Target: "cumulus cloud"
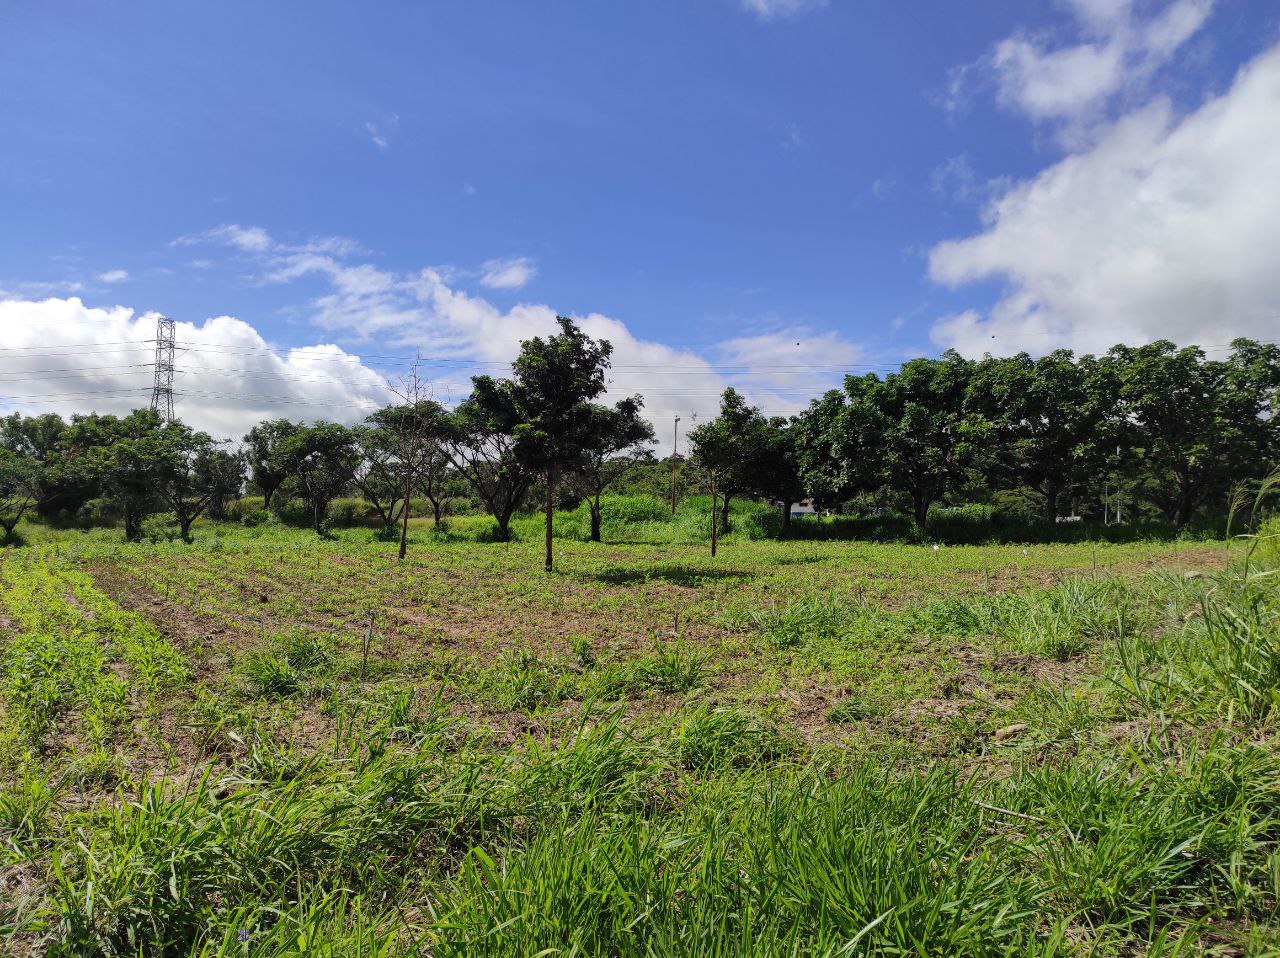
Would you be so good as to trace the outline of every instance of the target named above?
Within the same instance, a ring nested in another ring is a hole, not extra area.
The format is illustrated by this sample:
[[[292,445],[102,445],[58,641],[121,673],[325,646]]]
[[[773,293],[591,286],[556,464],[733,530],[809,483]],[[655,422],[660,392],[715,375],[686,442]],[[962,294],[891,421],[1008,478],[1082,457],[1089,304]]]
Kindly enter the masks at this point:
[[[129,278],[128,272],[123,269],[114,269],[102,273],[98,275],[98,279],[103,282],[111,284],[117,283],[125,281]]]
[[[516,257],[505,259],[491,259],[482,264],[480,281],[482,285],[493,289],[510,290],[522,288],[534,278],[537,272],[535,264],[527,257]]]
[[[985,228],[975,236],[940,243],[929,254],[931,278],[951,286],[986,280],[1004,280],[1006,291],[989,312],[967,311],[940,321],[931,332],[936,343],[970,352],[1042,351],[1063,346],[1089,351],[1160,338],[1217,346],[1239,335],[1274,339],[1280,307],[1280,275],[1273,255],[1280,242],[1280,49],[1277,45],[1243,68],[1228,91],[1180,119],[1167,100],[1159,99],[1109,125],[1091,145],[1013,187],[984,210]]]
[[[666,425],[677,415],[690,424],[694,412],[704,419],[715,415],[722,391],[731,384],[772,415],[800,411],[819,390],[840,383],[846,363],[854,361],[861,351],[834,333],[813,334],[807,330],[788,330],[729,340],[712,349],[710,359],[693,351],[638,337],[619,319],[594,312],[572,316],[582,330],[594,338],[608,340],[614,348],[606,398],[610,402],[636,393],[644,396],[646,416],[658,426],[659,450],[670,450]],[[451,285],[438,270],[424,269],[413,282],[422,315],[399,331],[402,343],[419,349],[422,355],[441,358],[456,364],[440,387],[455,398],[467,393],[467,375],[479,371],[505,374],[523,339],[556,333],[556,310],[545,304],[520,304],[508,310]]]
[[[482,372],[505,376],[524,339],[555,333],[557,310],[548,304],[520,303],[506,310],[459,285],[470,278],[488,286],[506,270],[535,268],[527,260],[492,260],[477,273],[434,266],[401,274],[353,258],[358,245],[314,240],[302,245],[283,244],[258,231],[266,240],[258,256],[264,283],[285,284],[306,279],[323,281],[323,292],[307,301],[306,316],[324,331],[422,356],[439,398],[455,402],[469,393],[471,375]],[[597,313],[572,314],[587,335],[607,339],[615,346],[608,393],[609,401],[638,393],[645,397],[647,415],[656,423],[670,423],[672,416],[713,415],[724,387],[734,385],[772,414],[786,414],[803,408],[814,394],[841,381],[845,364],[860,351],[835,333],[788,329],[728,341],[710,350],[709,357],[635,336],[623,321]],[[215,230],[201,235],[242,250],[237,232]],[[669,441],[659,429],[660,449],[669,449]]]
[[[1132,0],[1068,0],[1077,25],[1072,41],[1063,43],[1058,35],[1016,33],[1002,40],[979,62],[954,69],[944,101],[953,109],[963,104],[973,83],[990,79],[1002,104],[1037,121],[1061,124],[1065,142],[1081,142],[1089,125],[1103,116],[1108,105],[1124,94],[1142,90],[1147,81],[1206,23],[1215,0],[1173,0],[1149,15],[1136,10]]]
[[[176,412],[183,420],[220,438],[237,439],[255,423],[266,418],[327,419],[353,423],[394,398],[384,377],[332,343],[285,349],[273,348],[251,325],[230,316],[218,316],[199,323],[177,322]],[[125,306],[92,307],[73,297],[38,300],[0,300],[0,411],[32,414],[51,410],[67,416],[77,412],[124,413],[149,404],[156,314],[139,314]]]
[[[741,6],[746,10],[767,21],[777,19],[791,17],[810,10],[826,6],[828,0],[740,0]]]

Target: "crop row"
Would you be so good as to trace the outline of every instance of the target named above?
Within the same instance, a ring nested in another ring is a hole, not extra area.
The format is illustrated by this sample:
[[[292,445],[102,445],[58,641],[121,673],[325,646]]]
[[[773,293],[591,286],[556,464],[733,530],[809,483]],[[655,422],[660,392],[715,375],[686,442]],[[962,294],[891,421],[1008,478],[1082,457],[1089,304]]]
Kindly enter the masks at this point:
[[[39,744],[71,714],[79,715],[82,733],[91,745],[103,744],[127,724],[130,697],[139,698],[145,707],[152,708],[163,690],[181,682],[187,675],[182,656],[151,622],[120,607],[94,585],[91,577],[50,550],[33,550],[13,554],[3,562],[0,602],[11,625],[11,635],[0,653],[0,671],[10,730],[29,744]]]

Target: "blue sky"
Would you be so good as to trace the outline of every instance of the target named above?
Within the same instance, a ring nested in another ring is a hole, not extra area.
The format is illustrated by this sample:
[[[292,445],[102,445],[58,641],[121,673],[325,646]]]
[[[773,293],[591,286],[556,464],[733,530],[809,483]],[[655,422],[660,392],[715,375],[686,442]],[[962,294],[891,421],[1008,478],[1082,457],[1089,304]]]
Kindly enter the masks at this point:
[[[467,373],[507,362],[521,337],[545,331],[555,312],[577,316],[619,346],[614,392],[644,392],[655,419],[713,409],[721,386],[735,381],[767,408],[789,412],[841,375],[956,346],[966,353],[1090,349],[1166,335],[1215,347],[1236,333],[1274,339],[1280,296],[1273,257],[1280,209],[1280,7],[1262,0],[866,3],[793,0],[687,0],[639,3],[68,3],[11,5],[0,16],[0,350],[0,406],[24,409],[130,405],[149,382],[146,371],[109,369],[57,383],[39,380],[53,352],[143,337],[156,310],[180,320],[179,341],[206,349],[183,357],[184,414],[230,434],[259,414],[355,416],[401,369],[384,358],[423,352],[448,396],[464,391]]]

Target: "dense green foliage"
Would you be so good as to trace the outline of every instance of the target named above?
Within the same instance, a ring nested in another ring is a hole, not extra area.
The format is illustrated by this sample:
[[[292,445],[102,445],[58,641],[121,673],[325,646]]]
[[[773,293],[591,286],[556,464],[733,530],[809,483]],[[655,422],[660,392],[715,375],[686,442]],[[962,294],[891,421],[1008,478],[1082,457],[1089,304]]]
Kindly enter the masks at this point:
[[[1200,349],[1161,342],[1137,348],[1118,346],[1100,358],[1059,351],[1035,360],[1026,355],[970,361],[950,352],[938,360],[916,359],[883,378],[876,374],[847,378],[844,389],[815,400],[796,422],[801,473],[810,495],[829,505],[869,494],[879,503],[907,500],[918,524],[924,525],[931,504],[944,499],[956,503],[1001,491],[1024,489],[1039,499],[1045,523],[1055,522],[1065,498],[1079,514],[1093,515],[1115,489],[1126,490],[1117,500],[1144,517],[1155,515],[1185,527],[1205,505],[1223,514],[1234,486],[1267,475],[1280,460],[1280,347],[1238,340],[1225,360],[1209,360]]]
[[[1128,539],[1225,528],[1232,500],[1255,486],[1280,460],[1280,347],[1240,340],[1221,361],[1162,342],[1077,359],[1064,350],[1041,357],[915,359],[893,374],[852,376],[791,420],[766,417],[733,388],[724,391],[718,416],[690,431],[691,457],[655,462],[649,451],[654,435],[637,396],[608,407],[592,401],[602,392],[610,351],[563,318],[558,335],[525,341],[510,378],[475,377],[472,394],[451,412],[421,395],[375,412],[358,426],[271,420],[252,428],[235,454],[206,436],[141,409],[127,416],[10,416],[0,421],[0,528],[11,541],[27,513],[62,522],[119,521],[127,538],[188,537],[198,516],[236,514],[258,524],[272,516],[291,522],[300,499],[316,532],[373,519],[406,549],[410,521],[429,513],[439,536],[450,534],[445,519],[481,507],[494,519],[483,534],[500,541],[532,534],[523,514],[535,507],[544,510],[545,565],[550,564],[556,514],[586,503],[591,540],[631,536],[627,529],[607,530],[607,492],[690,500],[707,493],[707,514],[697,521],[675,507],[664,531],[652,526],[645,534],[663,541],[708,541],[733,533],[734,506],[747,499],[774,508],[779,519],[753,518],[744,533],[787,537],[959,542]],[[792,525],[792,505],[806,499],[824,514]],[[231,504],[246,491],[262,494],[262,505],[249,510]]]

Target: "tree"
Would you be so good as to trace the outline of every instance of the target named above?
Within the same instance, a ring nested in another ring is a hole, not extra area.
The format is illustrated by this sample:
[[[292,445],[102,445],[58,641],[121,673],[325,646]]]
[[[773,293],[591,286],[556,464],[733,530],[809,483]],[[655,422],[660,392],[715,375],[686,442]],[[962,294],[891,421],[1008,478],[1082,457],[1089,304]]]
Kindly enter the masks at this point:
[[[401,498],[399,559],[404,559],[407,551],[407,537],[413,491],[423,485],[439,496],[440,492],[436,487],[436,474],[442,467],[443,453],[438,441],[445,432],[446,415],[442,406],[426,397],[426,390],[415,366],[402,385],[401,398],[405,400],[402,404],[385,408],[370,416],[368,422],[374,425],[381,438],[379,445],[386,453],[386,461],[383,467],[388,487]],[[440,506],[433,500],[437,529],[439,525]]]
[[[40,474],[35,506],[38,514],[45,519],[61,513],[73,514],[99,493],[91,476],[75,462],[80,451],[68,446],[66,438],[69,425],[59,415],[52,413],[29,417],[16,413],[0,420],[0,447],[33,461],[38,465]]]
[[[696,450],[698,445],[711,439],[732,449],[732,455],[725,454],[715,475],[720,506],[718,527],[720,532],[728,531],[729,503],[734,495],[749,493],[781,506],[783,531],[790,524],[790,504],[805,496],[797,452],[797,435],[784,417],[766,418],[758,408],[750,406],[736,390],[729,388],[723,392],[719,414],[715,420],[692,431],[689,436]]]
[[[432,507],[434,529],[440,530],[445,512],[452,501],[457,498],[461,489],[462,480],[451,468],[451,463],[443,442],[443,434],[428,439],[421,453],[418,490]],[[438,421],[441,425],[446,421],[442,413]]]
[[[18,523],[39,498],[41,473],[39,462],[30,456],[25,456],[8,448],[0,447],[0,525],[4,532],[4,542],[12,541]]]
[[[846,393],[839,390],[830,390],[814,401],[792,421],[791,429],[800,481],[808,495],[818,502],[831,507],[838,506],[866,487],[873,470],[869,450],[855,461],[846,456],[848,403]]]
[[[1034,360],[1025,352],[1009,358],[985,358],[976,364],[966,400],[969,410],[991,422],[996,453],[989,461],[988,481],[1002,479],[1030,487],[1043,497],[1043,519],[1050,526],[1057,520],[1060,495],[1094,480],[1106,470],[1108,452],[1115,447],[1114,416],[1117,398],[1114,378],[1108,367],[1088,355],[1076,362],[1070,351],[1059,350]]]
[[[1227,360],[1209,361],[1198,347],[1177,348],[1172,342],[1160,341],[1141,347],[1116,346],[1108,355],[1108,364],[1116,376],[1132,455],[1148,474],[1149,497],[1168,520],[1181,527],[1190,521],[1198,507],[1215,494],[1224,495],[1234,483],[1264,474],[1276,459],[1278,446],[1276,394],[1280,384],[1280,347],[1237,339]]]
[[[753,471],[758,455],[758,443],[762,440],[764,420],[758,409],[749,406],[736,390],[730,387],[723,392],[718,417],[691,430],[688,437],[693,449],[692,459],[706,481],[714,481],[716,490],[713,494],[713,516],[718,526],[712,533],[729,531],[729,505],[733,497],[751,490],[753,486]],[[714,442],[717,450],[709,456],[698,456],[699,442]],[[706,464],[713,459],[718,463],[710,472]],[[718,499],[719,511],[715,511]]]
[[[733,408],[737,393],[728,388],[722,399],[722,415],[690,431],[691,463],[704,479],[710,495],[710,545],[712,557],[716,556],[721,520],[717,503],[727,482],[732,485],[742,464],[742,437],[733,418],[723,414],[726,407]]]
[[[594,542],[601,542],[601,497],[604,491],[641,463],[653,462],[652,452],[646,447],[654,441],[653,426],[639,415],[644,401],[639,395],[619,401],[614,407],[591,404],[591,413],[597,421],[589,428],[589,434],[595,437],[595,444],[587,448],[568,480],[572,488],[588,500],[591,526],[590,539]]]
[[[273,495],[289,477],[278,454],[281,445],[304,427],[300,424],[284,419],[277,419],[263,422],[252,428],[244,437],[244,452],[249,471],[249,479],[263,494],[264,508],[271,509]]]
[[[780,506],[782,535],[790,526],[791,504],[805,498],[805,489],[798,456],[799,430],[781,416],[766,420],[761,416],[754,426],[757,437],[751,444],[752,459],[749,465],[753,491],[763,498]]]
[[[296,482],[301,496],[311,507],[314,530],[321,536],[327,535],[327,509],[329,504],[350,486],[359,463],[359,456],[351,431],[346,427],[332,422],[320,422],[313,425],[300,427],[280,443],[271,462],[271,469],[277,473],[282,471]]]
[[[510,518],[523,502],[535,477],[516,454],[516,439],[511,433],[513,416],[501,408],[488,408],[469,399],[460,404],[443,422],[443,447],[451,464],[470,486],[497,524],[497,539],[504,542],[510,540]]]
[[[486,376],[473,377],[473,393],[468,400],[514,439],[513,455],[530,470],[543,476],[545,487],[545,570],[553,570],[553,520],[559,476],[579,465],[588,451],[598,446],[602,438],[595,432],[600,423],[590,402],[605,390],[605,374],[613,347],[606,341],[595,341],[584,334],[567,317],[556,317],[561,333],[545,338],[535,337],[523,342],[510,379],[496,380]]]
[[[385,533],[393,530],[407,506],[408,498],[405,494],[405,469],[410,468],[402,458],[397,436],[387,429],[376,424],[377,412],[362,425],[351,430],[351,437],[358,456],[358,463],[353,473],[352,480],[357,488],[377,512]]]
[[[903,365],[900,371],[881,379],[875,373],[845,379],[849,401],[843,417],[840,453],[850,474],[872,469],[878,481],[910,496],[917,524],[924,526],[930,505],[960,483],[967,469],[976,464],[986,445],[990,426],[981,416],[965,410],[965,400],[974,364],[950,349],[939,359],[915,359]]]
[[[139,459],[137,469],[149,472],[152,488],[178,520],[182,539],[191,542],[190,530],[194,521],[216,501],[238,493],[246,477],[243,457],[224,449],[207,434],[195,431],[181,422],[173,421],[166,424],[155,433],[124,444],[117,454],[122,458],[131,454]]]
[[[146,441],[155,439],[163,425],[158,413],[149,409],[139,409],[124,417],[95,414],[74,417],[65,435],[64,447],[74,468],[95,481],[103,494],[119,508],[123,517],[126,541],[136,541],[142,537],[141,521],[155,503],[155,478],[160,450],[156,443]]]

